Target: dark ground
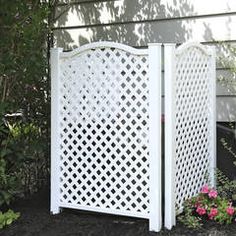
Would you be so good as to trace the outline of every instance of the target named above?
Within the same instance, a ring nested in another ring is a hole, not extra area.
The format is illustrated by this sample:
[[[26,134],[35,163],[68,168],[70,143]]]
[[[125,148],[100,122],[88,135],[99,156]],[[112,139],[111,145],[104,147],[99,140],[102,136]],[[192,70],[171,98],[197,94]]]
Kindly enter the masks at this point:
[[[195,235],[208,236],[206,235],[217,236],[236,235],[236,223],[229,226],[222,226],[210,223],[206,225],[200,230],[190,230],[179,223],[172,231],[163,230],[158,234],[148,232],[148,221],[140,219],[124,217],[120,217],[112,215],[90,213],[82,211],[70,210],[64,210],[61,214],[53,216],[49,214],[49,192],[45,190],[34,196],[31,199],[16,203],[13,207],[14,210],[21,212],[21,217],[14,223],[0,232],[0,236],[151,236],[158,235],[162,236],[166,235],[184,236]]]
[[[203,226],[203,228],[199,230],[188,229],[179,223],[171,231],[163,230],[157,234],[148,232],[148,221],[140,219],[93,213],[83,211],[69,210],[64,210],[61,214],[52,216],[49,212],[49,190],[47,189],[41,191],[30,199],[17,202],[11,206],[12,209],[21,213],[21,217],[10,226],[0,231],[0,236],[146,236],[163,235],[187,236],[191,235],[206,236],[231,236],[236,235],[236,222],[228,226],[222,226],[209,222]],[[218,162],[221,166],[223,165],[225,172],[229,171],[230,178],[234,178],[236,174],[235,169],[232,164],[233,158],[226,152],[222,149],[220,144],[218,142]],[[230,133],[226,133],[221,130],[218,130],[218,141],[220,136],[228,136],[232,145],[236,145],[233,137]]]

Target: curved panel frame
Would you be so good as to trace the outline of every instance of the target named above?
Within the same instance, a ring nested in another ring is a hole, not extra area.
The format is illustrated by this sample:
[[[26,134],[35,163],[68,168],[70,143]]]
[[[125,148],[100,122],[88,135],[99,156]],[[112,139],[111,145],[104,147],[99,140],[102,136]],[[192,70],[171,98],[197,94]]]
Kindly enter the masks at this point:
[[[130,46],[114,42],[104,41],[100,42],[95,42],[84,45],[72,51],[68,52],[62,52],[60,55],[61,58],[68,58],[76,56],[78,54],[80,54],[86,52],[86,51],[101,48],[114,48],[122,50],[130,53],[134,55],[148,55],[148,50],[146,49],[138,49],[131,47]]]
[[[175,223],[175,218],[177,214],[181,213],[184,201],[198,194],[202,186],[207,183],[213,186],[215,185],[214,175],[214,171],[216,164],[216,153],[215,149],[216,137],[215,87],[215,55],[213,47],[204,47],[203,45],[195,43],[188,43],[176,49],[174,44],[165,45],[165,113],[166,117],[165,144],[165,225],[169,230]]]
[[[161,55],[160,44],[150,44],[148,50],[140,50],[121,44],[109,42],[96,42],[81,47],[71,52],[62,52],[62,49],[52,49],[51,54],[52,78],[52,118],[51,181],[51,210],[54,215],[64,207],[137,217],[150,219],[150,230],[159,231],[161,227],[161,155],[160,145],[161,135],[160,131],[161,121],[160,109],[161,89]]]

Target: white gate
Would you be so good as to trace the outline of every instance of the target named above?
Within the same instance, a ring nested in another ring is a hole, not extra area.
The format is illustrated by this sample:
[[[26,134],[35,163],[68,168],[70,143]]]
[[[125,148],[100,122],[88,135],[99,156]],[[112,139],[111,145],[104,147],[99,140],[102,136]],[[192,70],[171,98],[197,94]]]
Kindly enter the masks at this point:
[[[121,44],[106,42],[89,44],[71,52],[62,52],[62,49],[52,49],[51,56],[52,84],[52,112],[51,129],[52,133],[51,164],[51,213],[58,213],[60,208],[64,207],[145,218],[150,219],[150,230],[159,231],[161,226],[161,152],[160,148],[161,138],[160,124],[161,120],[161,87],[160,50],[161,46],[156,44],[150,45],[148,50],[138,50]]]
[[[180,46],[176,50],[174,44],[165,45],[165,125],[165,137],[166,135],[165,144],[165,226],[170,229],[175,223],[176,215],[182,211],[184,201],[194,196],[199,193],[200,189],[209,179],[212,186],[214,186],[214,172],[216,156],[215,149],[216,130],[215,109],[216,90],[215,85],[215,59],[214,48],[210,47],[205,47],[196,43],[191,43]]]

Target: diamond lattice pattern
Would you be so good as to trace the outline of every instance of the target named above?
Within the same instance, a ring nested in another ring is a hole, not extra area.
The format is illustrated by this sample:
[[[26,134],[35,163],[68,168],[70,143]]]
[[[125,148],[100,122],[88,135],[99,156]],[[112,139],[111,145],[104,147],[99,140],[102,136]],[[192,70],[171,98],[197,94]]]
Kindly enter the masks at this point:
[[[213,102],[211,88],[212,84],[211,77],[211,58],[198,48],[192,47],[187,49],[181,54],[177,56],[176,73],[175,108],[176,106],[175,117],[175,139],[176,143],[175,147],[176,157],[176,202],[177,212],[181,212],[183,202],[198,193],[200,189],[206,182],[206,177],[209,173],[209,168],[212,139],[211,133],[213,129],[211,126]]]
[[[61,59],[60,96],[60,202],[76,206],[97,207],[103,209],[119,210],[147,215],[149,211],[149,171],[148,134],[148,83],[147,70],[148,65],[147,56],[143,55],[133,55],[120,49],[112,48],[95,48],[79,54],[71,58]]]

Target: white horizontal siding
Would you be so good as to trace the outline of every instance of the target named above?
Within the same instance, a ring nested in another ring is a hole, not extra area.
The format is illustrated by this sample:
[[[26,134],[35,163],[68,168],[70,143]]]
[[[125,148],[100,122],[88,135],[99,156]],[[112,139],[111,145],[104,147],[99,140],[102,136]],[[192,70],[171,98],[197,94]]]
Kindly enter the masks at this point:
[[[55,25],[54,31],[56,46],[62,47],[66,50],[77,47],[90,42],[99,41],[114,41],[136,47],[146,47],[149,42],[157,42],[164,43],[168,42],[179,43],[183,43],[187,41],[198,41],[217,45],[217,57],[225,56],[232,59],[232,56],[220,45],[214,43],[215,40],[220,41],[227,41],[232,43],[236,43],[236,0],[184,0],[180,1],[172,0],[150,0],[146,1],[140,0],[128,0],[100,1],[82,0],[70,5],[59,5],[56,10],[56,16],[59,17]],[[236,120],[236,88],[231,86],[226,87],[218,83],[217,86],[217,121],[223,121]],[[224,76],[231,79],[232,75],[227,68],[223,70],[220,59],[217,62],[217,76]]]
[[[218,82],[216,86],[216,92],[217,96],[230,96],[235,95],[236,97],[236,79],[234,74],[228,70],[222,69],[217,69],[216,74],[218,80],[223,77],[224,78],[229,80],[234,79],[235,81],[235,83],[228,85],[227,85],[223,82]]]
[[[181,20],[162,21],[143,23],[131,23],[127,24],[106,26],[100,25],[101,26],[75,29],[55,30],[55,34],[58,40],[57,43],[65,48],[78,46],[89,42],[107,40],[128,44],[134,46],[146,46],[150,42],[169,42],[180,43],[193,40],[202,42],[216,40],[232,40],[236,39],[236,15],[234,16],[227,16],[209,17],[197,19]],[[68,44],[68,38],[70,41]],[[61,37],[57,36],[61,35]]]
[[[236,97],[217,97],[216,101],[217,101],[216,105],[217,115],[217,121],[235,121],[236,115]]]
[[[231,13],[236,11],[236,0],[194,0],[190,1],[183,0],[181,1],[165,0],[158,1],[154,0],[143,1],[139,0],[115,0],[106,2],[94,1],[85,3],[68,5],[58,6],[56,12],[56,16],[61,15],[61,16],[54,26],[66,26],[66,27],[78,25],[104,24],[131,21],[152,20],[188,17],[227,13]]]

